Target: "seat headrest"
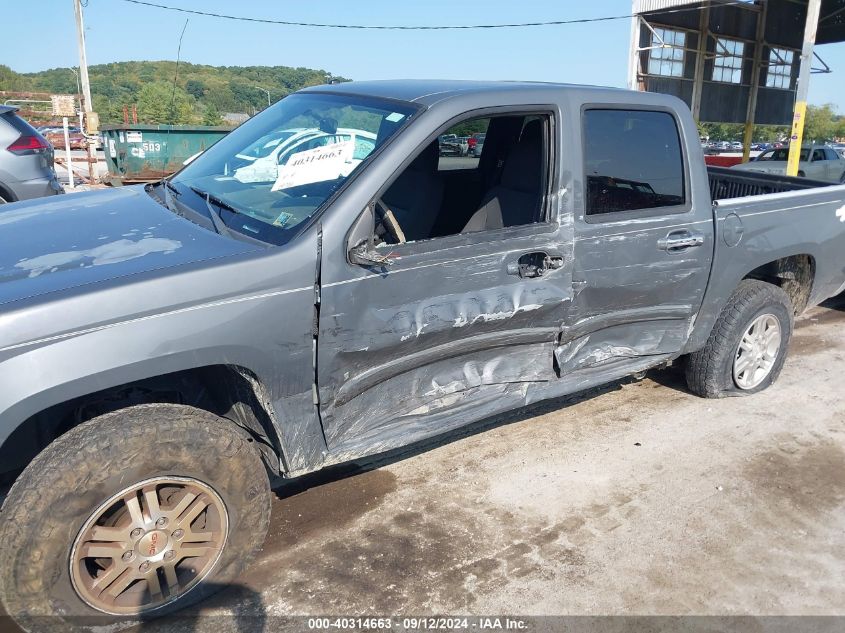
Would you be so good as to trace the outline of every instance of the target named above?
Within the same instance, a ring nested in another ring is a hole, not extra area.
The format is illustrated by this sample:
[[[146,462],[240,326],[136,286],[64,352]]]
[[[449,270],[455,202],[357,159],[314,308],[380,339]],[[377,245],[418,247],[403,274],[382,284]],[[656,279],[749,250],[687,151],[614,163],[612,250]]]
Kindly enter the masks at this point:
[[[542,136],[543,128],[541,120],[535,119],[526,124],[518,141],[506,158],[502,173],[501,186],[524,193],[538,193],[542,180]]]

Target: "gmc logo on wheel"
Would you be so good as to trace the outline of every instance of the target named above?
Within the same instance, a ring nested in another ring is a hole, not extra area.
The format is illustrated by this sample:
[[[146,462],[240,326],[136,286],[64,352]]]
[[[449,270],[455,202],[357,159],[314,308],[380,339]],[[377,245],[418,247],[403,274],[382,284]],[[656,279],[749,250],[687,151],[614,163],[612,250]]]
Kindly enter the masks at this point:
[[[151,536],[149,545],[148,556],[152,556],[156,554],[157,548],[158,534],[154,533]]]

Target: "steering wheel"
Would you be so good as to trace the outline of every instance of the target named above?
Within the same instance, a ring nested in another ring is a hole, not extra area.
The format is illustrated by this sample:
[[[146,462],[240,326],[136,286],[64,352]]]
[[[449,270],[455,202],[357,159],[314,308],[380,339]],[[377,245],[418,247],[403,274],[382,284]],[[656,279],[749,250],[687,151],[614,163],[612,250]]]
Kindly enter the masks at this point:
[[[376,203],[376,210],[380,209],[379,215],[385,228],[392,238],[394,238],[398,244],[402,244],[406,242],[406,238],[395,216],[390,208],[384,203],[383,199],[379,198]]]

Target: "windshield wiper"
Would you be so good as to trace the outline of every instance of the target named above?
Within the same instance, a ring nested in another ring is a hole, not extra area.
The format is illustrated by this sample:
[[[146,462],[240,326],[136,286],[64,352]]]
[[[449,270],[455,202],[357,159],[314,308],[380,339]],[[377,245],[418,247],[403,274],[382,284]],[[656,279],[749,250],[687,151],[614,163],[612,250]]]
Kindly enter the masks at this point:
[[[164,202],[166,207],[172,212],[184,218],[184,214],[180,211],[176,205],[171,204],[170,199],[170,193],[173,192],[177,198],[181,193],[166,179],[161,180],[164,190]]]
[[[236,214],[242,213],[231,205],[207,192],[205,192],[195,187],[190,187],[191,190],[204,199],[210,218],[217,233],[229,237],[233,237],[231,231],[222,219],[218,211],[212,207],[212,202],[218,206],[226,209]]]

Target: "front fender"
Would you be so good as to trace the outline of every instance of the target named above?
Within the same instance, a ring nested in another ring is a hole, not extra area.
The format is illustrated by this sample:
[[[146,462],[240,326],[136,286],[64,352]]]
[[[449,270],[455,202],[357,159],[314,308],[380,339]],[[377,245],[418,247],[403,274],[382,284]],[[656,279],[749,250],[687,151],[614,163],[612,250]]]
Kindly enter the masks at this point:
[[[0,351],[5,358],[0,368],[0,446],[31,416],[57,404],[120,385],[169,373],[215,365],[235,365],[250,370],[261,383],[275,415],[278,438],[292,470],[304,468],[322,456],[322,432],[312,399],[312,380],[310,316],[311,291],[271,294],[125,321],[79,333],[72,333]]]

